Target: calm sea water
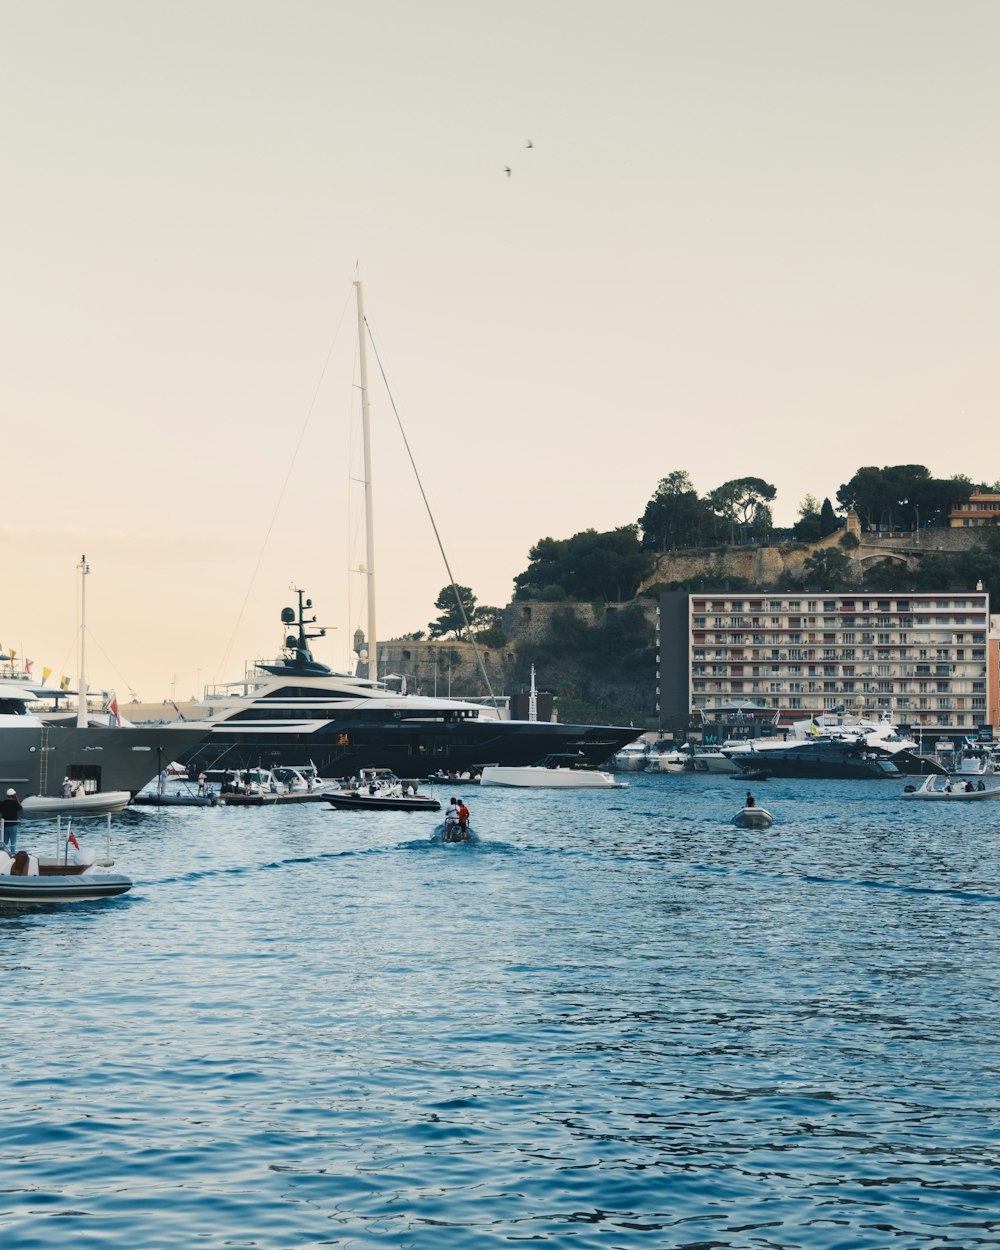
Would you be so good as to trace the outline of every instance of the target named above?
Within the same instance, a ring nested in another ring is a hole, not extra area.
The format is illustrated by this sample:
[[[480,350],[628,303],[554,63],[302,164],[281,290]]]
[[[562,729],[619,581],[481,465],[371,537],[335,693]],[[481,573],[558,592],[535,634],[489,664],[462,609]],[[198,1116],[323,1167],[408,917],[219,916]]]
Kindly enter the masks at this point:
[[[137,885],[125,899],[0,913],[4,1081],[0,1089],[0,1247],[108,1248],[474,1247],[529,1242],[575,1247],[795,1248],[1000,1246],[998,1105],[1000,806],[902,803],[900,783],[766,783],[755,790],[777,819],[771,831],[750,833],[730,824],[744,789],[726,778],[636,777],[625,791],[571,794],[465,789],[482,846],[430,845],[435,816],[333,812],[324,805],[270,810],[140,810],[116,819],[115,855]]]

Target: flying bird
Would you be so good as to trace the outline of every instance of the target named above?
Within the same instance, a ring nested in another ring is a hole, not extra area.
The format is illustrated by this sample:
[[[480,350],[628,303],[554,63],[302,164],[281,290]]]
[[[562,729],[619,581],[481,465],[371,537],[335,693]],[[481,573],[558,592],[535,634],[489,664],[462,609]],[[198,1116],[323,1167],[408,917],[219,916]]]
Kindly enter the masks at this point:
[[[526,148],[530,149],[533,148],[533,143],[529,138],[526,143]]]
[[[510,177],[512,172],[510,167],[505,165],[504,169],[507,176]]]

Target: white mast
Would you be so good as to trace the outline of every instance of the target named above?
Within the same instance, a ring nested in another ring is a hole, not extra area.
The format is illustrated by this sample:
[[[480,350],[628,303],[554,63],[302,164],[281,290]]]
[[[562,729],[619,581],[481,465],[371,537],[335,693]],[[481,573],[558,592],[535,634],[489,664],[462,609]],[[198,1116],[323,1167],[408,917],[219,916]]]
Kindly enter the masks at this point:
[[[535,668],[532,664],[530,674],[531,677],[529,695],[528,714],[528,720],[533,722],[537,720],[537,692],[535,684]]]
[[[77,726],[84,729],[88,724],[87,706],[87,692],[85,672],[86,601],[85,597],[86,577],[90,571],[84,554],[78,567],[81,575],[80,647],[79,657]]]
[[[362,284],[359,278],[354,283],[357,294],[360,375],[362,398],[362,426],[363,436],[366,538],[366,552],[365,569],[367,581],[368,673],[370,679],[378,679],[376,632],[376,616],[374,574],[374,546],[370,420],[368,390],[366,340],[367,332],[365,321]]]

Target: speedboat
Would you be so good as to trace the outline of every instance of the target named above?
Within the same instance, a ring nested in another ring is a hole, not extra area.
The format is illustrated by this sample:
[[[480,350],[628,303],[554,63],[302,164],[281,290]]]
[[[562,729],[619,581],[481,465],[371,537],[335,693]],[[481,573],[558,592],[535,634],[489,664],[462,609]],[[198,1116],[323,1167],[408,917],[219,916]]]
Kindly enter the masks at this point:
[[[757,805],[746,806],[735,814],[732,823],[742,827],[756,829],[769,828],[773,823],[773,816],[765,809]]]
[[[324,795],[334,809],[345,810],[439,811],[442,804],[435,798],[417,793],[415,784],[407,783],[387,769],[364,769],[350,786]]]
[[[1000,783],[992,784],[981,789],[970,781],[953,781],[943,780],[935,775],[929,775],[919,787],[906,786],[901,798],[908,800],[952,801],[963,802],[1000,799]]]
[[[608,789],[626,787],[627,783],[616,780],[612,774],[590,766],[583,755],[549,754],[532,765],[516,767],[512,766],[488,765],[483,768],[480,780],[480,786],[497,785],[527,787]]]

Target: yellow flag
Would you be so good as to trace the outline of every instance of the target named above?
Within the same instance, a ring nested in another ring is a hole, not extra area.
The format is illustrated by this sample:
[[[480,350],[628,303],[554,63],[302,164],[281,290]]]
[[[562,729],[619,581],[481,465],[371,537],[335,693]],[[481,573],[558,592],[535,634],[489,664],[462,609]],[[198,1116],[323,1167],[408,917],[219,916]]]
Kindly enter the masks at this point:
[[[64,691],[68,690],[69,684],[69,679],[67,676],[63,675],[60,680],[60,689]]]
[[[42,675],[42,684],[46,683],[45,682],[51,674],[52,670],[49,668],[43,666]]]

